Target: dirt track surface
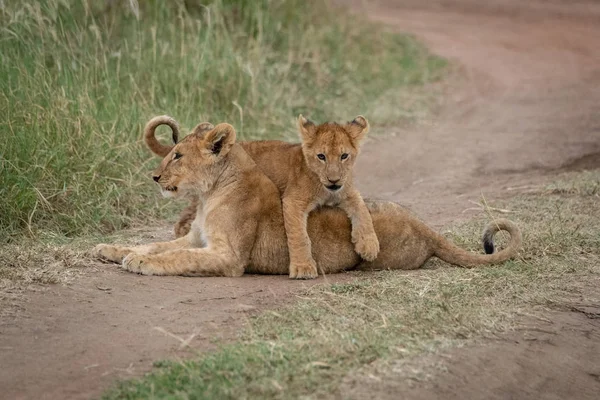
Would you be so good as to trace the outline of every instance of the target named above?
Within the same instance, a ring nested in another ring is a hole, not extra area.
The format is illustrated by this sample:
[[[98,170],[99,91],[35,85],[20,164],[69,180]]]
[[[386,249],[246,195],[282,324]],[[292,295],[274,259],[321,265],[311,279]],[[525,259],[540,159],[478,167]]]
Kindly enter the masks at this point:
[[[366,147],[359,162],[359,184],[364,194],[402,202],[436,227],[469,215],[462,212],[483,192],[489,200],[519,192],[512,189],[541,182],[558,171],[600,167],[600,5],[596,1],[516,0],[479,1],[475,0],[399,1],[345,1],[356,9],[365,6],[369,16],[399,30],[413,32],[435,52],[448,58],[464,68],[460,81],[451,83],[447,99],[436,119],[418,128],[390,128],[388,134],[374,138]],[[244,323],[248,312],[273,306],[294,297],[291,293],[309,283],[289,281],[286,277],[200,278],[171,278],[141,277],[119,271],[114,266],[98,264],[69,287],[49,287],[32,293],[19,316],[0,321],[0,386],[3,399],[40,398],[88,398],[99,393],[118,378],[138,375],[150,369],[153,360],[192,355],[173,334],[197,350],[210,349],[215,338],[231,338]],[[581,315],[565,313],[554,328],[563,333],[547,341],[543,332],[528,334],[537,338],[530,343],[515,337],[516,348],[507,343],[468,351],[456,350],[451,372],[440,375],[436,385],[369,393],[383,397],[405,392],[405,398],[588,398],[600,392],[598,366],[598,322]],[[564,397],[559,389],[568,384],[584,385],[582,390]],[[526,381],[539,383],[530,393],[517,390]],[[348,273],[327,279],[348,279]],[[569,356],[567,363],[553,354]]]
[[[440,116],[426,129],[389,130],[397,136],[391,142],[382,136],[361,154],[358,171],[363,191],[406,204],[435,225],[450,222],[468,206],[467,198],[477,199],[482,192],[486,195],[503,195],[506,189],[533,183],[557,171],[600,166],[600,3],[592,1],[538,1],[498,0],[485,2],[474,0],[435,1],[400,0],[367,2],[370,17],[401,30],[412,32],[424,41],[433,52],[456,62],[463,67],[466,78],[449,87],[447,99]]]

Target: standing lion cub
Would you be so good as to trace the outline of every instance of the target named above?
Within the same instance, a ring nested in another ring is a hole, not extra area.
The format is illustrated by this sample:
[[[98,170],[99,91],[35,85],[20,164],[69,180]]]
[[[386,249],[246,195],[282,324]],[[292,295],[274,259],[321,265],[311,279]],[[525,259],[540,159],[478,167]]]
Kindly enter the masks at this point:
[[[379,243],[374,230],[371,216],[358,190],[354,188],[352,176],[353,166],[359,151],[361,141],[370,128],[367,120],[360,115],[347,124],[327,123],[317,125],[300,115],[298,119],[298,127],[302,143],[300,150],[303,158],[292,171],[282,198],[284,221],[290,257],[290,278],[311,279],[318,275],[317,266],[311,254],[311,242],[307,232],[307,218],[310,212],[320,206],[336,206],[344,210],[350,219],[352,227],[351,238],[356,252],[367,261],[374,261],[379,251]]]

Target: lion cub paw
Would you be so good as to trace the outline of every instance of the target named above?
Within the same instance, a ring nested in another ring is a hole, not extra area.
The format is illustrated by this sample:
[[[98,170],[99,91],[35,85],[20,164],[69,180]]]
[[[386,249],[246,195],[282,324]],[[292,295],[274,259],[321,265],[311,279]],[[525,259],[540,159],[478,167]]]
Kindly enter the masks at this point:
[[[359,240],[355,244],[355,250],[363,259],[367,261],[371,261],[375,260],[379,252],[380,248],[379,242],[375,234],[366,236]]]
[[[99,244],[93,249],[92,253],[98,258],[114,262],[119,264],[130,252],[131,254],[131,249],[119,246],[110,245],[106,244]]]
[[[290,264],[290,270],[289,279],[315,279],[318,275],[316,263],[313,261],[308,263]]]
[[[152,256],[148,256],[134,253],[129,253],[123,260],[121,267],[126,270],[144,275],[165,275],[165,269],[156,264],[155,260],[152,260]]]

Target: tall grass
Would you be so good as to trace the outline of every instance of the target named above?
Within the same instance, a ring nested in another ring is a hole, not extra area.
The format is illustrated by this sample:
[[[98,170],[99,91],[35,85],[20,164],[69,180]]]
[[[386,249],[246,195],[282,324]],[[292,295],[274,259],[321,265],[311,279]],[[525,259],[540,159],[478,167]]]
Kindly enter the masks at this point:
[[[3,3],[0,13],[0,173],[0,242],[11,241],[26,233],[35,237],[45,234],[70,236],[92,232],[106,232],[128,226],[133,221],[158,215],[164,205],[159,203],[147,176],[155,162],[139,140],[143,123],[156,114],[170,113],[188,128],[203,120],[234,123],[242,139],[295,137],[292,120],[300,111],[317,120],[347,119],[359,113],[369,114],[370,106],[388,92],[407,85],[421,84],[435,77],[443,62],[429,55],[409,37],[386,33],[358,16],[351,16],[329,7],[324,1],[279,0],[153,1],[127,2],[80,0],[46,0]]]

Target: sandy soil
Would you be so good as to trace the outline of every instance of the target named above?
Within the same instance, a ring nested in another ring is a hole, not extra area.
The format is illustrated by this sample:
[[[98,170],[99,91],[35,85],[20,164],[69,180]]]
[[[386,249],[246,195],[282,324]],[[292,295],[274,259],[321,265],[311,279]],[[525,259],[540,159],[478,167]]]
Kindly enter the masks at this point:
[[[365,6],[367,15],[399,30],[413,32],[437,53],[459,64],[465,73],[448,87],[448,96],[435,120],[416,128],[393,128],[368,143],[360,160],[358,181],[363,193],[404,203],[436,227],[470,215],[464,212],[483,192],[488,200],[515,194],[522,187],[541,182],[558,171],[600,167],[600,5],[597,1],[519,0],[439,0],[357,1],[343,1],[357,10]],[[94,265],[69,287],[52,286],[32,292],[21,314],[0,320],[0,386],[3,399],[86,398],[98,394],[118,378],[138,375],[150,369],[153,360],[185,356],[213,347],[214,340],[232,338],[250,313],[293,299],[293,292],[311,283],[293,282],[284,277],[247,276],[239,279],[217,278],[206,279],[141,277],[118,271],[114,266]],[[369,386],[376,397],[425,399],[444,398],[591,398],[600,392],[598,320],[590,313],[565,311],[558,313],[551,333],[543,333],[538,326],[527,335],[449,354],[446,370],[432,383],[414,386]],[[326,279],[346,280],[353,274],[343,274]]]

